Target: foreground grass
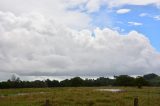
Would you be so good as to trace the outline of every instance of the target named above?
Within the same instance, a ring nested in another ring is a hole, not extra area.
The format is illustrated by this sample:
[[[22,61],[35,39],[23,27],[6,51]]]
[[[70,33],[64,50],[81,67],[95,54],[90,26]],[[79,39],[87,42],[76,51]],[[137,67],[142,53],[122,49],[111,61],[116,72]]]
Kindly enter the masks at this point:
[[[98,88],[79,87],[81,88],[42,88],[36,89],[38,88],[28,89],[8,89],[0,90],[0,106],[43,106],[46,99],[49,99],[53,106],[133,106],[133,101],[135,96],[138,96],[139,100],[139,106],[160,106],[160,88],[156,87],[147,87],[142,89],[132,88],[130,87],[126,88],[122,87],[118,87],[118,88],[126,90],[128,92],[118,93],[113,93],[105,91],[99,91],[95,90],[100,88]],[[107,87],[100,87],[103,88],[109,88]]]

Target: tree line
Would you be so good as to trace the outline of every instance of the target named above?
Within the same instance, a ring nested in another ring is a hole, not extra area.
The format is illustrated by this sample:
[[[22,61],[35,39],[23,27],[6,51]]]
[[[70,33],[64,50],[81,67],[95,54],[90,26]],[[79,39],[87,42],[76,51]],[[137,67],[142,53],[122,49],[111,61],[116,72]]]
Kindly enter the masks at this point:
[[[75,77],[70,79],[66,79],[61,81],[55,80],[51,80],[49,79],[41,81],[42,80],[28,81],[21,81],[20,78],[19,78],[14,75],[13,74],[12,78],[7,81],[0,82],[0,89],[13,88],[37,88],[54,87],[90,87],[107,86],[136,86],[140,88],[143,86],[160,86],[160,77],[158,75],[154,74],[147,74],[147,75],[135,77],[127,76],[129,75],[124,75],[114,76],[114,78],[112,79],[110,78],[100,77],[96,79],[83,79],[79,77]]]

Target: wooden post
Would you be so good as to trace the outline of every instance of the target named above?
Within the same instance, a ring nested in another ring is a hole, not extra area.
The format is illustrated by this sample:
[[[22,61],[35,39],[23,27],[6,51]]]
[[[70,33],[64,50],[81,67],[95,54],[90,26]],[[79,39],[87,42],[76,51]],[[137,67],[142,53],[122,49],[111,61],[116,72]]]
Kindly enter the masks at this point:
[[[134,106],[138,106],[138,97],[135,97],[134,100]]]
[[[48,98],[45,102],[45,106],[50,106],[50,105]]]

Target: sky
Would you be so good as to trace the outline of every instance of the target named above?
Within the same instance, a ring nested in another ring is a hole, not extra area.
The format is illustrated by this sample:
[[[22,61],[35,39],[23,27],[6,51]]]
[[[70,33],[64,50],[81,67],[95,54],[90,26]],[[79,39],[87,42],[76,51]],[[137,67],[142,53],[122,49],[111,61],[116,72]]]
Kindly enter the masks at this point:
[[[51,76],[56,76],[57,79],[62,79],[62,76],[88,76],[92,77],[99,76],[111,76],[124,74],[133,75],[143,75],[149,73],[153,73],[160,74],[160,0],[117,0],[0,0],[0,80],[7,80],[13,73],[25,80],[36,79],[55,78]]]

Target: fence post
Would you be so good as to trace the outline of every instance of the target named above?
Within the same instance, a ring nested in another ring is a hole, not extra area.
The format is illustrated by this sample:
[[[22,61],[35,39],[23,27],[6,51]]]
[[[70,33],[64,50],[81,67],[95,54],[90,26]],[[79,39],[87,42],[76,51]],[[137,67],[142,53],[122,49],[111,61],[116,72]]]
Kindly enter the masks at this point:
[[[50,105],[48,98],[45,102],[45,106],[50,106]]]
[[[134,106],[138,106],[138,97],[135,97],[134,100]]]

